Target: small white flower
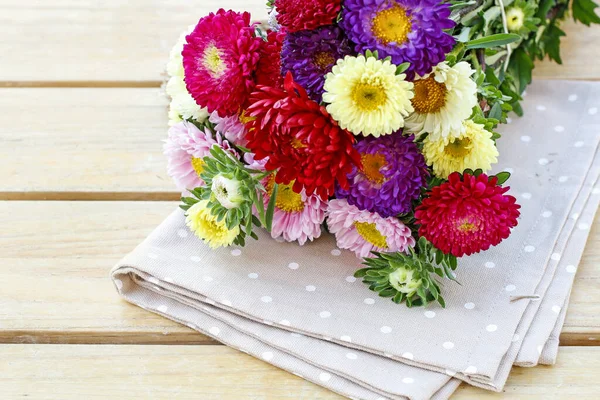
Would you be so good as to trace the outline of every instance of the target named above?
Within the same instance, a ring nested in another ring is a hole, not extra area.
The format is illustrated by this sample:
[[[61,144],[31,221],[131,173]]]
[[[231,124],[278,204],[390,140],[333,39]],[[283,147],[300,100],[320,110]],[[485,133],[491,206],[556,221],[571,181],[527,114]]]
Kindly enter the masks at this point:
[[[198,122],[202,122],[208,118],[208,112],[205,108],[201,108],[192,97],[187,90],[184,80],[183,58],[181,54],[186,41],[186,36],[195,28],[192,24],[187,31],[182,33],[177,42],[170,52],[170,58],[167,67],[167,72],[170,77],[165,88],[166,92],[171,99],[169,110],[169,124],[174,125],[184,119],[187,120],[192,119]]]
[[[396,290],[409,296],[415,293],[422,284],[422,280],[416,276],[413,270],[401,267],[389,274],[389,282]]]
[[[218,175],[213,178],[211,189],[212,193],[220,204],[227,209],[232,209],[237,208],[243,203],[244,199],[240,192],[240,183],[239,181],[227,178],[222,175]]]
[[[512,7],[506,12],[507,26],[509,31],[514,32],[518,32],[523,26],[525,19],[525,14],[523,10],[519,7]]]

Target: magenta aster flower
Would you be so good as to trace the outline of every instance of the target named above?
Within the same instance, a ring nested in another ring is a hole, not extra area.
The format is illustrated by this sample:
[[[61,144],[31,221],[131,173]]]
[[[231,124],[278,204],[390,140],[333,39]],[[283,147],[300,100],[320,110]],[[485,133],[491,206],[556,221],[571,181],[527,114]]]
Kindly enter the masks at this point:
[[[305,244],[307,240],[313,240],[321,235],[321,226],[324,221],[327,208],[327,201],[323,201],[318,195],[307,195],[305,189],[300,193],[293,192],[293,187],[294,181],[287,185],[279,184],[272,224],[271,235],[274,238],[282,237],[287,242],[297,241],[301,245]],[[262,183],[268,191],[264,198],[265,209],[270,201],[270,196],[272,193],[274,180],[272,175]]]
[[[413,78],[415,73],[422,76],[431,72],[433,66],[444,60],[447,53],[451,51],[455,43],[453,37],[443,31],[456,25],[450,18],[450,3],[438,0],[345,0],[340,25],[345,31],[350,40],[356,44],[356,51],[361,53],[367,50],[378,51],[380,58],[391,57],[394,64],[398,65],[405,62],[410,62],[411,66],[407,71],[408,78]]]
[[[403,136],[400,131],[391,135],[381,136],[377,138],[369,137],[359,142],[355,147],[361,156],[362,166],[354,166],[352,171],[348,176],[350,187],[346,190],[336,187],[336,197],[347,199],[349,204],[377,213],[384,217],[393,216],[408,212],[412,209],[412,202],[418,198],[428,175],[425,159],[414,142],[414,136]]]
[[[225,117],[220,117],[216,111],[210,115],[209,120],[211,123],[215,124],[214,129],[218,132],[230,142],[236,145],[245,146],[247,142],[245,137],[246,131],[244,124],[240,120],[240,116],[237,114]]]
[[[200,176],[204,166],[203,158],[210,154],[210,148],[216,144],[227,150],[232,151],[228,142],[221,139],[220,135],[215,135],[208,129],[201,131],[194,124],[184,121],[170,127],[164,146],[164,153],[167,157],[168,165],[168,174],[174,181],[178,189],[183,191],[205,185]]]
[[[498,186],[498,177],[488,177],[485,173],[476,177],[470,174],[461,175],[457,171],[448,177],[448,181],[434,188],[429,192],[429,196],[416,208],[415,216],[420,227],[419,234],[424,237],[445,253],[459,257],[480,252],[498,244],[509,236],[512,228],[516,227],[520,207],[513,196],[505,194],[510,188]]]
[[[254,29],[250,24],[250,14],[227,11],[221,9],[216,13],[211,13],[200,20],[194,29],[186,38],[187,42],[184,46],[182,53],[186,86],[189,92],[199,105],[207,108],[209,112],[217,111],[219,115],[223,117],[236,114],[254,87],[254,74],[259,58],[261,39],[254,36]]]
[[[281,55],[282,70],[284,77],[287,71],[291,71],[295,81],[306,89],[310,97],[320,103],[326,74],[330,72],[337,60],[353,52],[346,37],[342,30],[338,26],[328,25],[309,31],[300,31],[287,34],[284,40]]]
[[[368,257],[372,251],[385,252],[406,252],[408,248],[415,246],[415,240],[410,229],[400,221],[393,217],[384,218],[378,214],[365,210],[361,210],[350,204],[344,199],[336,199],[329,202],[327,213],[327,222],[330,232],[335,234],[338,247],[342,249],[348,249],[355,252],[358,257]]]

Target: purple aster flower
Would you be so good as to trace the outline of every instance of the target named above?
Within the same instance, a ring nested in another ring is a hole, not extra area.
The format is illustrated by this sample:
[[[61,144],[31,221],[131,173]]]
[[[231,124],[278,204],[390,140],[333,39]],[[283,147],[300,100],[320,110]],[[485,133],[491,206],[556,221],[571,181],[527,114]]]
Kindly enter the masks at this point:
[[[356,51],[361,53],[367,50],[378,51],[380,58],[391,57],[393,63],[397,65],[409,61],[411,65],[407,72],[409,79],[413,78],[415,73],[422,76],[431,72],[433,66],[444,60],[447,53],[451,51],[455,43],[454,38],[442,30],[452,28],[456,25],[450,18],[450,3],[437,0],[346,0],[344,3],[343,18],[340,25],[345,31],[349,39],[356,44]]]
[[[359,142],[355,147],[361,155],[362,166],[360,168],[354,167],[348,178],[350,185],[349,190],[344,190],[339,187],[336,188],[336,198],[347,198],[348,203],[362,209],[377,213],[384,217],[394,216],[411,211],[412,207],[412,202],[418,198],[422,187],[426,185],[426,180],[428,173],[425,160],[414,141],[414,136],[404,136],[400,131],[390,135],[382,136],[377,138],[369,137]]]
[[[321,102],[325,75],[330,72],[337,60],[352,53],[351,47],[343,31],[337,26],[330,25],[320,27],[314,30],[304,30],[287,34],[283,42],[281,63],[283,76],[290,70],[295,81],[307,90],[310,97],[317,102]]]

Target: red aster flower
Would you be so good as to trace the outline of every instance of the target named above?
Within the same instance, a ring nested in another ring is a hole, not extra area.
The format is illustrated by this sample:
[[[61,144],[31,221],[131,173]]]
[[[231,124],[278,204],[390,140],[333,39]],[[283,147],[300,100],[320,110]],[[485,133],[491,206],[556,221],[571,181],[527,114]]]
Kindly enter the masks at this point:
[[[200,20],[195,28],[186,38],[187,42],[182,52],[186,87],[192,96],[200,106],[207,108],[210,113],[216,110],[221,117],[235,115],[254,87],[254,74],[259,58],[259,50],[262,39],[254,37],[254,29],[250,24],[250,14],[227,11],[220,9],[216,14],[212,13]]]
[[[275,6],[277,13],[277,20],[280,25],[287,29],[288,32],[295,32],[303,30],[311,30],[320,26],[332,24],[340,12],[341,8],[341,0],[275,0]]]
[[[516,226],[520,207],[513,196],[505,195],[509,188],[497,185],[498,178],[482,174],[477,177],[466,173],[463,177],[456,171],[448,177],[448,181],[432,189],[427,198],[416,208],[415,216],[419,225],[419,235],[424,237],[445,253],[449,253],[457,257],[474,254],[498,244],[509,236],[512,228]]]
[[[267,157],[266,170],[277,170],[276,183],[288,184],[295,179],[293,190],[299,194],[305,188],[307,195],[316,193],[323,198],[333,195],[336,179],[340,186],[348,188],[347,174],[352,170],[353,165],[360,165],[360,155],[353,147],[354,137],[351,133],[340,128],[323,107],[309,98],[305,90],[293,80],[289,71],[285,78],[283,89],[264,86],[259,86],[257,91],[251,94],[250,105],[246,112],[252,119],[247,122],[247,145],[255,154],[255,159],[259,160]]]
[[[260,57],[256,71],[256,81],[257,85],[262,85],[280,88],[283,87],[283,77],[281,71],[281,55],[282,45],[285,34],[279,32],[269,31],[267,37],[267,41],[262,43],[260,50]]]

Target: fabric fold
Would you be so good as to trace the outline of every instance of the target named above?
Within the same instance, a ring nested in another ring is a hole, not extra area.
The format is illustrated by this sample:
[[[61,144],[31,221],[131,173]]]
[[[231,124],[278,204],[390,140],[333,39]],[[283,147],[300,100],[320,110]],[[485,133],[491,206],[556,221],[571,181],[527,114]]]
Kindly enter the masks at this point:
[[[144,241],[112,270],[111,276],[120,294],[128,301],[190,327],[229,345],[351,398],[374,400],[389,399],[447,399],[462,381],[490,390],[501,391],[513,364],[524,366],[554,363],[558,349],[558,338],[565,318],[571,286],[600,200],[598,143],[600,139],[600,83],[543,81],[532,84],[523,105],[526,115],[503,127],[498,145],[502,157],[496,171],[509,170],[511,191],[522,205],[520,223],[510,238],[489,251],[461,259],[456,275],[461,285],[444,281],[445,310],[437,306],[409,309],[378,296],[351,275],[361,264],[352,253],[337,250],[333,236],[326,235],[304,246],[274,241],[261,231],[259,240],[241,248],[211,250],[187,231],[182,211],[176,210]]]

